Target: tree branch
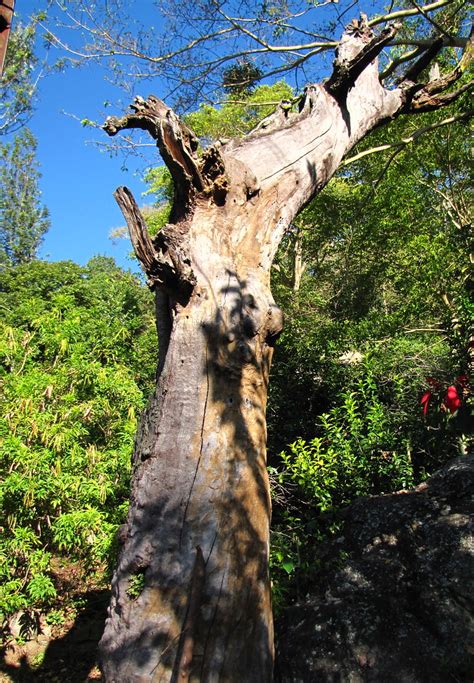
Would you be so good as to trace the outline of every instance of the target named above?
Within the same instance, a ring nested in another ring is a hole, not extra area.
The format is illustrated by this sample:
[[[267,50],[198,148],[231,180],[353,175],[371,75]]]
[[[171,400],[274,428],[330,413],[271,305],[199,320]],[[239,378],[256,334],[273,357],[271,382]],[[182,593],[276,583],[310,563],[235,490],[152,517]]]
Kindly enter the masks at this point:
[[[201,194],[212,197],[216,204],[222,204],[228,189],[229,184],[222,159],[216,147],[209,148],[199,158],[197,154],[198,140],[194,134],[165,103],[151,95],[146,101],[137,96],[132,106],[132,113],[121,118],[108,117],[103,127],[109,136],[114,136],[120,131],[127,129],[142,129],[148,131],[158,146],[160,153],[172,176],[174,183],[174,200],[170,220],[174,223],[186,219],[192,210],[196,195]]]
[[[326,90],[337,99],[344,97],[347,92],[353,85],[355,81],[364,70],[379,54],[385,45],[387,45],[396,33],[398,29],[398,25],[393,25],[386,28],[378,35],[374,36],[369,28],[365,18],[360,21],[354,21],[347,32],[359,34],[362,40],[368,41],[366,45],[353,57],[346,58],[344,54],[343,44],[338,48],[337,55],[334,65],[333,73],[325,85]]]
[[[428,13],[424,8],[419,6],[415,0],[410,0],[411,3],[418,11],[436,30],[440,35],[444,35],[450,42],[451,36],[444,30],[442,26],[431,17],[430,17]]]
[[[165,163],[168,167],[173,178],[175,190],[175,200],[174,205],[176,214],[175,218],[181,218],[189,212],[194,194],[204,189],[204,181],[199,168],[199,160],[196,153],[198,142],[194,134],[165,103],[151,95],[146,101],[141,98],[137,97],[131,107],[132,113],[121,118],[113,117],[108,117],[103,127],[108,135],[114,136],[121,130],[137,128],[148,131],[156,143]]]
[[[188,299],[196,283],[196,280],[183,247],[183,230],[179,231],[177,226],[166,226],[159,234],[154,243],[149,236],[145,221],[130,190],[125,187],[119,187],[114,194],[126,221],[134,251],[145,273],[149,279],[148,285],[153,289],[156,284],[163,285],[181,302]]]
[[[474,83],[470,82],[452,92],[441,95],[430,94],[423,90],[415,96],[410,107],[410,111],[414,113],[422,113],[439,109],[452,103],[462,94],[469,91],[474,87]],[[470,117],[473,113],[473,110],[470,110]]]
[[[439,37],[426,49],[422,53],[420,57],[414,62],[406,72],[398,81],[398,83],[407,82],[405,81],[415,82],[420,74],[432,61],[435,58],[442,48],[444,43],[443,38]]]
[[[414,142],[421,136],[438,128],[471,118],[474,114],[474,109],[472,109],[459,115],[450,117],[441,121],[418,129],[410,136],[393,143],[389,143],[365,150],[343,161],[341,165],[346,166],[357,161],[358,161],[366,156],[388,150],[389,149],[400,149]]]
[[[419,14],[421,9],[424,13],[438,9],[439,9],[449,4],[453,0],[440,0],[423,6],[418,9],[417,8],[404,10],[400,10],[395,12],[386,14],[375,18],[368,22],[368,26],[371,27],[378,25],[378,24],[400,19],[405,17],[412,16]]]
[[[406,103],[405,112],[420,113],[434,110],[446,106],[454,101],[463,93],[472,88],[472,81],[452,92],[435,97],[439,93],[445,91],[463,75],[474,58],[474,29],[471,33],[459,62],[451,72],[424,84],[413,83],[421,72],[426,68],[443,45],[443,39],[439,38],[437,42],[433,44],[407,72],[400,82],[401,87],[406,89]]]

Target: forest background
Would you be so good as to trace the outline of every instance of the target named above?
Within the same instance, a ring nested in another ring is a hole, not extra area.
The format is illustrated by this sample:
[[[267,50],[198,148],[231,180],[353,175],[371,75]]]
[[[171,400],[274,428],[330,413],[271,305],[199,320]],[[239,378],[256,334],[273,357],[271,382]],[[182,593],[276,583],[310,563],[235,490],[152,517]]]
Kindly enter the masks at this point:
[[[359,159],[347,164],[289,228],[273,269],[273,292],[287,319],[277,347],[268,412],[268,459],[273,488],[272,574],[276,612],[305,594],[324,568],[324,544],[340,530],[339,511],[357,497],[395,491],[420,482],[452,457],[469,452],[472,293],[468,162],[471,154],[464,116],[468,109],[467,97],[459,99],[451,110],[420,115],[415,121],[402,119],[371,135],[355,152]],[[17,25],[10,42],[0,103],[2,120],[0,189],[0,363],[2,414],[0,421],[0,617],[7,641],[12,615],[40,616],[59,626],[78,616],[87,589],[107,586],[116,558],[116,534],[127,512],[131,453],[137,422],[154,384],[157,350],[152,297],[135,266],[128,272],[106,256],[93,257],[85,266],[71,261],[53,262],[39,258],[41,244],[51,224],[43,204],[35,138],[26,125],[34,114],[39,58],[37,37],[47,17],[39,14],[29,22]],[[221,86],[229,101],[216,107],[208,103],[184,115],[185,122],[206,142],[247,132],[281,100],[293,98],[297,83],[283,80],[243,88],[232,83],[238,70],[255,68],[245,60],[228,69]],[[152,235],[165,224],[173,186],[165,168],[150,166],[142,173],[147,187],[145,215]],[[362,155],[365,150],[391,144],[386,153]],[[57,78],[68,78],[70,71],[60,63]],[[82,126],[94,127],[91,120],[82,118]],[[80,194],[79,179],[72,181]],[[415,133],[426,126],[427,135]]]

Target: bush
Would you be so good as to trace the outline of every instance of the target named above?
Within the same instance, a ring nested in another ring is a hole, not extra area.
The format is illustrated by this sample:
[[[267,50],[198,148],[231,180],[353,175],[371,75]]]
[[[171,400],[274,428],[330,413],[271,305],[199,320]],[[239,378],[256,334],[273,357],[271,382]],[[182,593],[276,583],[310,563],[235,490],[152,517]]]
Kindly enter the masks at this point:
[[[79,559],[91,568],[101,568],[103,576],[107,564],[113,563],[113,544],[115,533],[127,511],[131,454],[137,421],[153,383],[157,346],[150,294],[135,277],[122,271],[110,260],[101,258],[92,260],[85,268],[69,263],[35,263],[10,269],[3,274],[1,289],[0,354],[1,398],[4,408],[0,422],[0,503],[2,531],[0,542],[0,619],[19,609],[48,606],[56,599],[56,585],[50,562],[54,554],[66,554],[71,560]]]

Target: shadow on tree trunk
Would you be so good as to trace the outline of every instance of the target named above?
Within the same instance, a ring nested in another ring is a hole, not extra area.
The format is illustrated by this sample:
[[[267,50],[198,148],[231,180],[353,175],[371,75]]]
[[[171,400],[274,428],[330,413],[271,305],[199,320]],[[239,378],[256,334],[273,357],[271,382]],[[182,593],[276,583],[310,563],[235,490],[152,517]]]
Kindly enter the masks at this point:
[[[119,567],[114,578],[112,603],[101,648],[106,656],[105,675],[126,680],[159,680],[162,675],[170,680],[238,680],[238,671],[246,672],[247,683],[271,680],[273,646],[268,569],[268,535],[270,501],[265,459],[265,414],[268,374],[272,351],[267,332],[269,312],[268,299],[232,271],[223,269],[219,280],[209,284],[211,293],[203,305],[191,303],[174,318],[171,340],[159,385],[143,422],[135,456],[135,471],[129,519],[123,533],[123,547]],[[168,402],[174,405],[163,420],[163,406]]]

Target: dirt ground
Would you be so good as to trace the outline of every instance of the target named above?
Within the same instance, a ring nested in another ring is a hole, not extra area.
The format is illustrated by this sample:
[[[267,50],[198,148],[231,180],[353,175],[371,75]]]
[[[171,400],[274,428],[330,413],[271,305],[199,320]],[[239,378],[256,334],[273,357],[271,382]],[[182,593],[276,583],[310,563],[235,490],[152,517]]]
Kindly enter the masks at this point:
[[[109,590],[84,580],[84,573],[80,565],[57,564],[55,574],[62,591],[59,605],[61,617],[60,623],[48,623],[47,615],[37,614],[32,616],[19,612],[15,624],[10,622],[8,635],[4,635],[0,664],[0,683],[21,683],[31,681],[43,681],[53,683],[79,683],[100,680],[101,676],[97,664],[97,645],[103,631],[110,594]],[[76,604],[75,610],[64,606]]]
[[[82,683],[86,681],[100,680],[101,676],[97,666],[97,644],[102,634],[110,592],[105,590],[91,591],[83,595],[84,605],[75,619],[66,622],[60,626],[49,626],[41,619],[38,632],[34,637],[19,644],[11,639],[3,649],[3,655],[0,667],[0,683],[12,683],[32,681],[47,681],[51,683]]]

